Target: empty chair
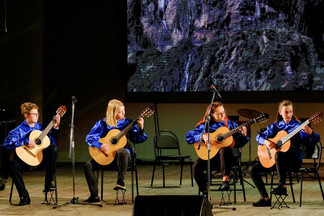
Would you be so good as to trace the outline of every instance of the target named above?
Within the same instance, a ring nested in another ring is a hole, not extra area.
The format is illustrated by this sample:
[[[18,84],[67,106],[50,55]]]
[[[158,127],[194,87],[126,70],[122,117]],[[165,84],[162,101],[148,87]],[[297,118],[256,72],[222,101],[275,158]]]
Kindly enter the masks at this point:
[[[191,179],[191,183],[193,187],[192,163],[191,156],[187,155],[182,155],[180,151],[179,141],[177,137],[172,131],[168,130],[161,130],[155,134],[154,141],[154,150],[155,158],[152,176],[151,185],[152,187],[153,185],[154,177],[156,165],[158,164],[162,164],[163,178],[163,187],[165,187],[165,163],[168,162],[172,162],[176,163],[181,164],[180,181],[180,186],[182,183],[183,166],[185,162],[185,160],[189,160],[190,165]]]

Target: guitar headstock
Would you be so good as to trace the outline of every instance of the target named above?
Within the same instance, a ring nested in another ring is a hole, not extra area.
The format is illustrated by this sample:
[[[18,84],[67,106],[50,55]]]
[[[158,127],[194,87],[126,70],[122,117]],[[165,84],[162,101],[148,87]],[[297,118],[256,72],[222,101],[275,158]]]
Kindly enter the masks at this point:
[[[269,117],[269,114],[265,113],[259,116],[254,119],[255,121],[255,122],[259,123],[262,122],[263,123],[267,121]]]
[[[145,117],[149,117],[154,114],[155,108],[155,106],[150,106],[146,108],[145,108],[141,115],[139,116],[143,118]]]
[[[309,118],[309,122],[313,122],[315,124],[322,120],[323,116],[323,113],[322,112],[318,112],[316,113],[312,116]]]
[[[67,109],[66,106],[63,105],[59,107],[56,112],[58,116],[59,115],[60,117],[64,117],[63,116],[66,112]]]

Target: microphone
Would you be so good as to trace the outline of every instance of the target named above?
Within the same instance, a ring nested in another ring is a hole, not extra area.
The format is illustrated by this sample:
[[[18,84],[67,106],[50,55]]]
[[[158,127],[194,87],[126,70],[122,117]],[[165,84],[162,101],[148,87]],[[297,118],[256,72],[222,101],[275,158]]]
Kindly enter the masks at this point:
[[[210,89],[214,92],[215,92],[218,98],[218,99],[222,99],[222,98],[220,94],[217,90],[215,86],[213,85],[212,84]]]
[[[77,102],[77,100],[75,96],[72,96],[72,102],[75,103]]]

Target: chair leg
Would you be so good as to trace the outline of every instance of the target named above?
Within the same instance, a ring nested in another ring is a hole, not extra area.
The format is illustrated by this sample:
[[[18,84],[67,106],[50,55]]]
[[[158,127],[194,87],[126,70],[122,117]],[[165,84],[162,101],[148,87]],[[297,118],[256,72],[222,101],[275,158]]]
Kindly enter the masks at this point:
[[[190,166],[191,178],[191,182],[192,188],[194,186],[193,182],[193,178],[192,167],[192,162],[190,158]]]
[[[155,159],[154,163],[152,175],[151,186],[153,186],[153,183],[155,171],[157,161]]]
[[[9,203],[12,204],[12,196],[14,183],[12,180],[11,191],[10,189]]]
[[[235,170],[233,175],[234,177],[234,204],[236,204],[236,189],[237,177],[237,173]]]
[[[243,195],[244,201],[245,203],[246,201],[246,197],[244,183],[243,175],[241,170],[239,170],[239,176],[242,188]]]
[[[303,172],[301,172],[300,183],[300,198],[299,207],[301,207],[302,203],[302,192],[303,178]]]
[[[104,171],[102,168],[101,173],[101,200],[103,200],[103,183],[104,175]]]
[[[324,201],[324,195],[322,186],[321,181],[319,175],[320,174],[316,171],[315,175],[317,175],[317,177],[319,184],[321,192],[321,194]]]
[[[139,195],[139,191],[138,182],[138,176],[137,169],[136,167],[135,173],[136,183],[136,187],[137,195]]]
[[[131,180],[132,194],[132,203],[134,203],[134,173],[132,172],[134,172],[132,169],[131,174]]]
[[[164,161],[162,161],[162,165],[163,179],[163,188],[165,188],[165,166]]]
[[[180,179],[180,185],[182,185],[182,181],[183,169],[184,160],[182,160],[181,165]]]
[[[272,172],[270,172],[271,178],[271,184],[270,191],[271,191],[273,187],[273,183],[274,173]],[[270,198],[272,201],[272,193],[270,193]]]
[[[54,182],[56,190],[55,191],[55,203],[58,204],[58,198],[57,187],[56,174],[55,172],[54,177]]]

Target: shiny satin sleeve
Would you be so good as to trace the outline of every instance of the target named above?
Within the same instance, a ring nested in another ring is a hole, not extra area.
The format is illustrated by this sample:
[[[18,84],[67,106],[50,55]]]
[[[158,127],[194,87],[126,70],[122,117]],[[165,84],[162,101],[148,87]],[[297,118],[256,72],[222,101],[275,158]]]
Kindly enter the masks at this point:
[[[57,145],[58,141],[58,129],[52,128],[48,135],[48,136],[50,140],[51,144],[56,145]]]
[[[20,127],[18,127],[9,132],[8,136],[5,138],[4,145],[7,149],[14,149],[23,145],[27,145],[29,143],[29,139],[27,135],[29,133],[24,132]]]
[[[136,124],[132,129],[128,132],[127,137],[132,143],[136,144],[141,143],[147,140],[147,136],[144,132],[144,129],[139,129]]]
[[[317,142],[319,142],[320,138],[320,135],[319,134],[314,132],[311,134],[305,133],[307,132],[300,131],[302,143],[309,146],[314,147]]]
[[[243,136],[241,132],[241,131],[236,132],[238,133],[233,134],[233,137],[235,141],[235,147],[237,148],[241,148],[245,146],[249,140],[250,138],[247,136]],[[238,127],[238,124],[236,122],[230,121],[229,122],[230,125],[229,130],[231,130]]]
[[[186,140],[188,144],[192,144],[200,141],[201,137],[202,137],[202,133],[204,126],[204,124],[201,124],[197,126],[194,130],[190,130],[185,136],[185,140]]]
[[[87,142],[89,146],[98,148],[99,150],[101,146],[103,144],[99,142],[100,137],[101,138],[106,126],[105,122],[103,120],[99,120],[93,127],[87,136],[85,141]]]
[[[256,141],[257,141],[259,145],[264,145],[264,141],[268,139],[269,135],[271,135],[273,132],[273,125],[269,125],[266,130],[260,133],[256,136]]]

